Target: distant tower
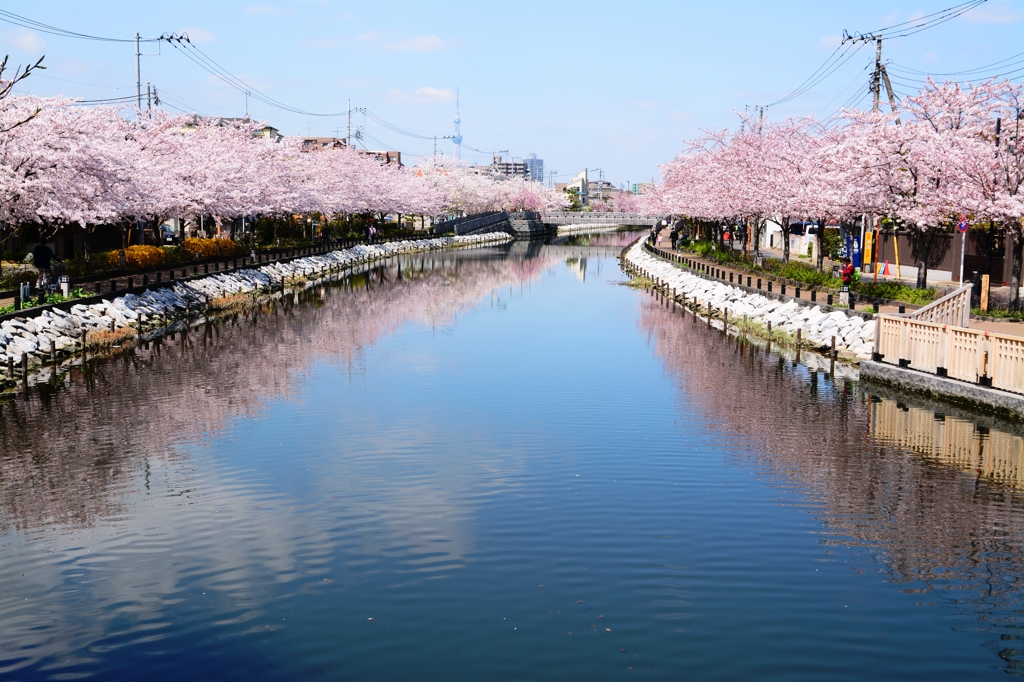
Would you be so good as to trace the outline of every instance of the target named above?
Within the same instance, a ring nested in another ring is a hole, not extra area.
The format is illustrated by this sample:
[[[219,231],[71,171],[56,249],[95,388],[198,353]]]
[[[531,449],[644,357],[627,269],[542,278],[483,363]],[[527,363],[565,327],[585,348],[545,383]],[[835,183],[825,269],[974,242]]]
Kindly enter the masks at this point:
[[[455,127],[455,135],[453,136],[454,150],[454,156],[457,161],[461,159],[461,146],[462,138],[460,129],[461,121],[459,110],[459,90],[457,87],[457,113],[455,121],[454,119]]]

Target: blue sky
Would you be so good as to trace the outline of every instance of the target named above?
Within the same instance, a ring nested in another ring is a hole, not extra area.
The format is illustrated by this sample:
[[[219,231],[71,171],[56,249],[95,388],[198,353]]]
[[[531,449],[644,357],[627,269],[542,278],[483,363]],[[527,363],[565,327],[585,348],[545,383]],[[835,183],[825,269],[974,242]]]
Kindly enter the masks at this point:
[[[2,9],[76,32],[124,38],[185,31],[206,55],[259,91],[301,110],[327,113],[345,111],[348,100],[405,131],[425,136],[453,134],[456,88],[460,88],[463,143],[483,151],[508,150],[510,157],[535,153],[562,175],[600,167],[613,183],[648,180],[702,128],[736,126],[736,111],[777,100],[793,91],[833,53],[843,31],[869,31],[948,7],[961,0],[823,2],[604,2],[566,3],[526,1],[495,3],[286,0],[223,2],[49,2],[45,0],[4,0]],[[991,0],[944,25],[885,44],[900,93],[918,87],[908,69],[942,74],[982,66],[1024,51],[1024,0]],[[0,49],[19,64],[45,53],[48,70],[26,82],[20,91],[91,99],[134,94],[134,45],[69,39],[0,23]],[[169,105],[206,114],[243,115],[246,97],[164,44],[160,55],[142,57],[142,81],[155,84]],[[859,50],[838,70],[802,96],[767,110],[769,117],[828,113],[865,91],[872,48]],[[281,110],[250,99],[249,112],[290,134],[345,135],[346,117],[314,117]],[[404,136],[356,113],[352,123],[386,146],[410,154],[431,154],[434,141]],[[486,164],[490,158],[464,149],[463,157]],[[440,142],[439,149],[451,154],[451,142]]]

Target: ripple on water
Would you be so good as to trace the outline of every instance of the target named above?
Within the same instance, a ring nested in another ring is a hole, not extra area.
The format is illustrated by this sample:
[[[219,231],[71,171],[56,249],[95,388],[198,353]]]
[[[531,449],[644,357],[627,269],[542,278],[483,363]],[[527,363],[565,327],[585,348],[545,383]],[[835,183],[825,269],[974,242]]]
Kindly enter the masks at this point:
[[[613,257],[629,237],[609,235],[596,245],[529,246],[402,259],[344,285],[198,329],[75,374],[67,387],[0,406],[0,641],[0,678],[216,679],[611,678],[641,673],[664,678],[857,679],[873,676],[973,680],[1020,670],[1021,474],[1020,428],[868,389],[739,342],[619,285]]]

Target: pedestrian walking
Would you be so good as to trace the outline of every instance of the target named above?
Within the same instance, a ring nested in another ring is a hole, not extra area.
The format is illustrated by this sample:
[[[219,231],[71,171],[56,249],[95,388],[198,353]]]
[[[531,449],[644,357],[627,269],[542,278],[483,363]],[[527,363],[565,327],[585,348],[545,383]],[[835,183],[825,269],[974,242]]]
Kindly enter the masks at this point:
[[[37,271],[38,276],[37,281],[37,288],[42,290],[49,280],[51,265],[54,260],[60,261],[49,247],[44,243],[39,243],[33,250],[33,263]]]

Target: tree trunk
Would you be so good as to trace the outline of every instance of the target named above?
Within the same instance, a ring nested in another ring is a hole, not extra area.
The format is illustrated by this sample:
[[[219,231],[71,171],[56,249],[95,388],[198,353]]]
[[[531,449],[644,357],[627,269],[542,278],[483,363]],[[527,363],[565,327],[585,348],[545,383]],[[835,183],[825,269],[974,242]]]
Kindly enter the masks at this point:
[[[784,216],[782,220],[783,259],[783,263],[788,263],[790,259],[790,250],[789,227],[789,218]]]
[[[824,218],[819,218],[817,222],[816,245],[816,267],[819,272],[823,271],[824,263],[824,233],[826,221]]]
[[[916,289],[927,289],[927,278],[928,266],[927,261],[932,239],[932,235],[928,234],[918,228],[915,232],[915,240],[917,248],[917,271]]]
[[[86,264],[91,263],[91,233],[89,229],[85,229],[83,232],[83,253]]]
[[[758,218],[759,219],[754,219],[754,229],[752,237],[753,239],[753,246],[755,259],[760,257],[760,237],[762,233],[764,225],[764,221]]]
[[[1009,305],[1009,311],[1020,311],[1022,307],[1020,296],[1020,292],[1022,273],[1022,260],[1024,260],[1024,234],[1019,229],[1012,236],[1011,246],[1012,260],[1010,284]]]

